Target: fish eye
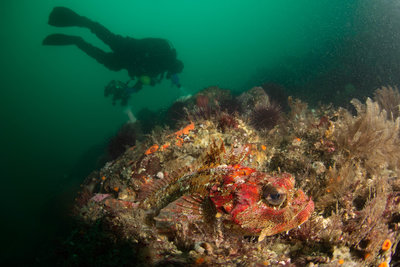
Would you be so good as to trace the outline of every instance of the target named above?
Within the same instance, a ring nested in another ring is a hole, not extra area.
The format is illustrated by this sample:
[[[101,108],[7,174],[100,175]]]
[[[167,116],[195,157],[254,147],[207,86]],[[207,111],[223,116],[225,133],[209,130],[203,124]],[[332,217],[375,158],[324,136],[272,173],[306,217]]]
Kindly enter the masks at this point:
[[[286,199],[286,193],[282,190],[284,189],[277,188],[273,186],[269,185],[268,185],[263,188],[262,197],[266,203],[272,206],[279,206],[283,204]]]

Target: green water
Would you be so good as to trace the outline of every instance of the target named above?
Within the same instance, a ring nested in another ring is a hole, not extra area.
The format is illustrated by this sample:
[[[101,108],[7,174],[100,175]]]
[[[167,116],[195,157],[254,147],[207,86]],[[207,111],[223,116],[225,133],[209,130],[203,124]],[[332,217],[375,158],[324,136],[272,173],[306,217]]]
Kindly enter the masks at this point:
[[[148,0],[144,1],[122,0],[107,1],[91,0],[50,1],[10,0],[0,2],[0,46],[1,120],[2,184],[3,200],[1,222],[3,232],[2,253],[10,258],[29,258],[40,253],[40,248],[62,233],[68,217],[67,209],[79,184],[95,165],[107,141],[128,118],[121,107],[111,105],[111,100],[103,97],[104,86],[112,79],[128,80],[126,71],[111,72],[75,47],[45,47],[40,44],[46,35],[58,32],[82,36],[87,41],[105,50],[110,50],[87,30],[80,28],[57,28],[47,25],[48,15],[54,6],[66,6],[81,14],[101,23],[115,33],[139,38],[150,37],[166,38],[173,44],[185,66],[180,78],[185,90],[192,94],[208,86],[215,85],[237,91],[242,91],[266,81],[279,82],[287,87],[287,92],[314,101],[330,101],[370,95],[375,86],[398,83],[399,63],[399,8],[395,1],[380,1],[284,0],[278,1],[258,0],[206,0],[200,1],[178,0]],[[154,110],[167,107],[183,93],[166,81],[155,87],[146,88],[133,96],[129,104],[134,114],[143,108]],[[344,90],[353,84],[356,90]]]

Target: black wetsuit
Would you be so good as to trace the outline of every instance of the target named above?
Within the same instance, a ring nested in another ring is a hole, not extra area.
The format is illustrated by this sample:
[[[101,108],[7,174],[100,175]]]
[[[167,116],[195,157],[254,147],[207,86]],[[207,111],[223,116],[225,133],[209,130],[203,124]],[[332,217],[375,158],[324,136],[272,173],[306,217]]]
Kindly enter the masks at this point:
[[[100,24],[93,21],[88,28],[101,40],[111,48],[112,52],[106,52],[84,41],[78,42],[77,46],[83,51],[111,70],[118,71],[125,68],[128,72],[130,77],[145,75],[153,78],[158,77],[169,71],[170,67],[176,64],[176,53],[165,39],[157,38],[151,38],[137,39],[114,34]]]
[[[126,69],[131,78],[139,77],[143,75],[151,77],[151,84],[158,82],[162,79],[165,73],[167,73],[167,78],[174,74],[182,72],[183,67],[183,63],[177,59],[176,50],[172,48],[167,40],[159,38],[150,38],[138,39],[129,37],[125,37],[113,33],[99,23],[93,21],[83,16],[81,16],[69,9],[64,7],[55,7],[49,17],[49,24],[58,27],[67,27],[74,26],[87,28],[101,40],[111,48],[112,52],[106,52],[86,42],[80,37],[61,34],[52,34],[46,37],[43,42],[44,45],[75,45],[87,54],[109,69],[115,71]]]

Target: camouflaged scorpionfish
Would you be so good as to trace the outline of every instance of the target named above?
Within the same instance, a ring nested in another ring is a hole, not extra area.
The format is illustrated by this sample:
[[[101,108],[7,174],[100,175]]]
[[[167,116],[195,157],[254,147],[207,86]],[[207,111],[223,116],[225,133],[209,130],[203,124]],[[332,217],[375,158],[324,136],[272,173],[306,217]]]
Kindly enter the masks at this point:
[[[190,150],[193,154],[196,140],[203,141],[202,137],[207,139],[208,132],[203,135],[201,128],[196,132],[193,122],[183,129],[167,137],[163,146],[153,145],[144,153],[139,150],[132,150],[137,156],[126,156],[129,164],[114,162],[111,168],[105,168],[109,176],[114,177],[118,182],[125,181],[130,181],[123,186],[124,190],[136,191],[135,198],[129,201],[123,197],[112,198],[110,194],[97,194],[93,199],[98,199],[115,212],[120,207],[145,211],[147,218],[143,223],[148,224],[154,224],[160,233],[175,233],[187,229],[203,229],[200,231],[212,233],[217,229],[223,228],[229,232],[244,236],[259,236],[260,241],[269,236],[295,228],[308,220],[314,209],[314,204],[310,197],[306,196],[303,191],[294,187],[295,181],[292,175],[285,173],[273,175],[258,171],[254,168],[249,159],[254,151],[251,144],[243,142],[233,145],[226,150],[223,140],[202,143],[195,159],[190,160]],[[159,177],[155,177],[157,172],[162,173]],[[127,174],[129,178],[121,178]],[[248,164],[253,167],[244,166]]]
[[[310,197],[306,196],[302,190],[294,188],[295,181],[293,176],[287,173],[273,176],[239,164],[228,165],[224,164],[209,168],[204,168],[189,173],[178,178],[166,177],[144,187],[139,206],[145,209],[160,207],[158,214],[155,218],[156,226],[164,231],[175,231],[191,224],[201,225],[207,221],[207,217],[214,216],[233,232],[245,235],[259,235],[259,242],[267,236],[290,230],[307,221],[314,209],[314,204]]]

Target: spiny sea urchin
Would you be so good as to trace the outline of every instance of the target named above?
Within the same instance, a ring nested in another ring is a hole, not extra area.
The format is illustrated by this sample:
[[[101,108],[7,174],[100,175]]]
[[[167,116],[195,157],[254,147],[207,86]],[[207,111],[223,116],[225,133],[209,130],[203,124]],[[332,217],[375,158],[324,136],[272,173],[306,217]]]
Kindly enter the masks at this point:
[[[271,129],[276,125],[277,125],[282,118],[282,114],[281,107],[272,101],[271,104],[267,105],[268,106],[264,105],[256,106],[250,116],[250,122],[253,127],[258,130],[267,130]]]
[[[235,117],[234,116],[224,112],[219,116],[218,121],[218,128],[222,130],[222,132],[224,132],[228,129],[236,128],[238,127],[238,123]]]
[[[289,109],[288,100],[288,96],[287,96],[285,87],[281,85],[276,83],[269,82],[261,85],[261,86],[268,95],[273,101],[277,102],[283,111],[288,111]]]
[[[127,148],[127,147],[134,146],[136,142],[136,127],[134,123],[125,123],[119,130],[116,136],[115,136],[109,141],[108,148],[107,153],[108,151],[108,157],[112,160],[116,159],[118,157],[124,153]]]
[[[187,117],[187,113],[185,110],[185,106],[186,106],[185,102],[181,101],[176,101],[168,108],[165,118],[166,122],[170,127],[175,128],[178,122],[186,118]]]

